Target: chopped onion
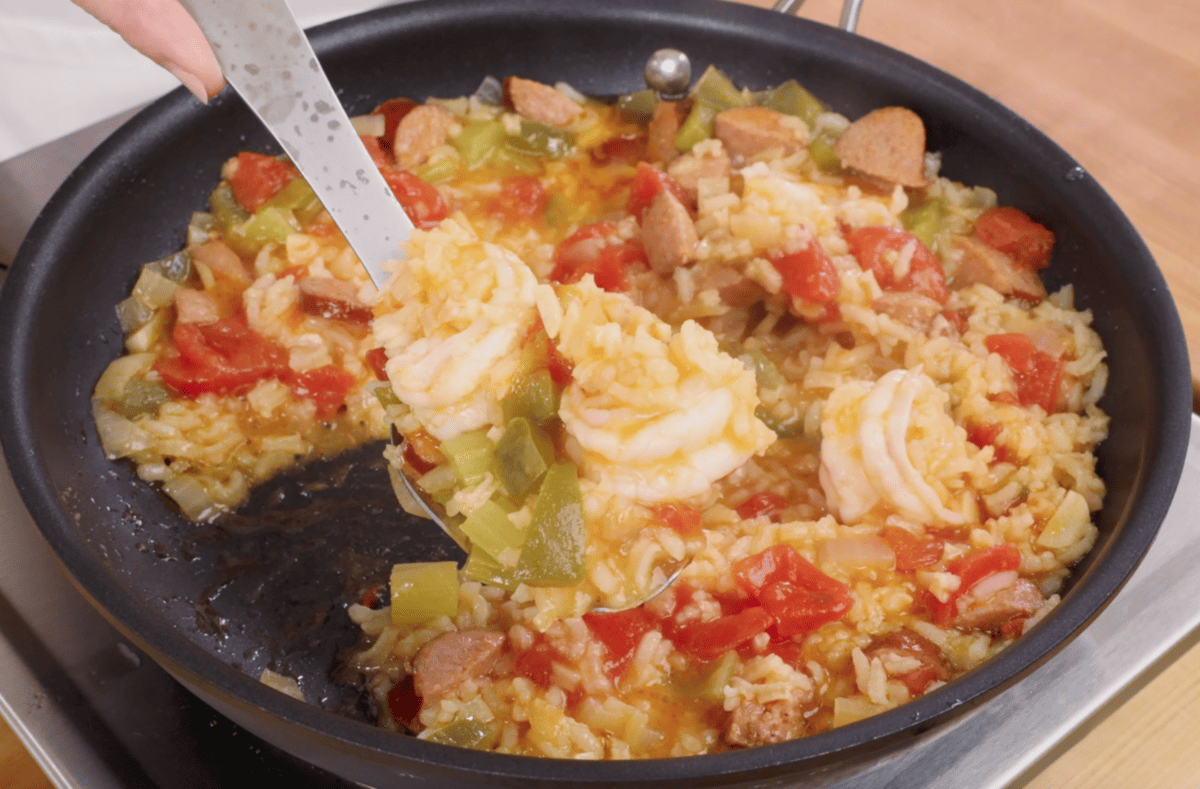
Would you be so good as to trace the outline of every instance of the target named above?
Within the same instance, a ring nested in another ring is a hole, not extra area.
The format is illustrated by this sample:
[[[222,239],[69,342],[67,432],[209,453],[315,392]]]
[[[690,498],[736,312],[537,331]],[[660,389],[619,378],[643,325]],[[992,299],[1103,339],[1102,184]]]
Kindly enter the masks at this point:
[[[136,353],[116,358],[112,361],[102,374],[96,385],[94,392],[94,397],[107,403],[117,402],[121,399],[130,380],[150,369],[156,357],[154,353]]]
[[[1005,589],[1014,585],[1019,577],[1016,571],[1011,570],[994,573],[985,577],[972,586],[967,595],[969,599],[977,601],[986,601]]]
[[[495,76],[488,75],[483,80],[472,96],[472,98],[481,103],[499,106],[503,104],[503,85]]]
[[[155,310],[140,299],[134,296],[130,296],[117,304],[116,311],[123,334],[130,334],[146,324],[154,317]]]
[[[196,522],[205,522],[210,521],[222,512],[223,508],[216,504],[209,495],[205,487],[196,477],[180,474],[164,482],[162,488],[165,493],[172,498],[189,519]]]
[[[818,544],[817,553],[819,563],[830,563],[848,567],[890,567],[894,565],[895,559],[894,551],[883,538],[873,535],[853,535],[828,539]]]
[[[130,456],[147,449],[152,443],[150,434],[130,420],[111,410],[108,405],[98,399],[93,399],[93,412],[98,436],[108,458],[113,459]]]
[[[380,137],[384,135],[386,127],[386,118],[381,114],[358,115],[350,118],[352,125],[359,136]]]
[[[178,283],[168,278],[154,269],[150,263],[143,268],[131,295],[153,309],[164,307],[172,303],[175,293],[180,287]]]

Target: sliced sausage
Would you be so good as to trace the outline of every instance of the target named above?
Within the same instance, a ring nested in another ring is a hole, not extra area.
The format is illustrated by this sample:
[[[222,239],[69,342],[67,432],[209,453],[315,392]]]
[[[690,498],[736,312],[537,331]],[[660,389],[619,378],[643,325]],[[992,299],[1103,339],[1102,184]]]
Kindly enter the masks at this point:
[[[1029,580],[1018,578],[1010,585],[1006,586],[983,600],[976,600],[969,597],[962,598],[959,603],[960,611],[954,622],[955,626],[964,630],[973,630],[992,631],[1014,618],[1027,617],[1037,612],[1044,603],[1045,599],[1036,585]]]
[[[945,657],[940,648],[930,640],[906,629],[876,637],[863,652],[868,659],[881,658],[886,668],[890,659],[895,661],[916,662],[916,667],[894,677],[906,685],[913,696],[922,694],[931,682],[949,680],[950,671]]]
[[[961,253],[960,263],[953,279],[953,287],[959,289],[978,284],[986,285],[1004,296],[1015,296],[1029,300],[1040,301],[1046,297],[1046,291],[1036,272],[1031,269],[1017,266],[1011,257],[993,248],[974,236],[955,237],[952,243]]]
[[[714,146],[701,155],[691,152],[678,157],[668,165],[667,172],[682,188],[693,206],[698,202],[698,186],[701,179],[712,178],[728,178],[731,173],[731,164],[729,156],[723,146],[719,147]]]
[[[779,743],[799,738],[805,730],[804,699],[790,698],[761,704],[745,700],[731,711],[724,732],[724,739],[729,745],[749,747]]]
[[[432,152],[447,141],[451,129],[456,122],[455,116],[444,108],[434,105],[420,105],[415,107],[404,116],[397,125],[393,140],[393,151],[398,165],[403,168],[411,168],[424,163]]]
[[[642,240],[651,268],[658,274],[669,274],[677,267],[692,262],[695,258],[698,237],[695,226],[687,209],[669,190],[663,189],[653,200],[642,216]]]
[[[505,79],[503,84],[506,101],[516,113],[525,118],[552,126],[562,127],[571,123],[583,111],[580,105],[553,87],[535,81],[513,76]]]
[[[714,123],[714,136],[721,141],[732,157],[747,158],[771,149],[781,149],[785,155],[793,153],[805,147],[808,141],[808,130],[802,120],[764,107],[751,106],[734,108],[717,113]]]
[[[648,124],[646,153],[648,161],[669,163],[681,154],[675,145],[675,138],[686,117],[686,109],[683,103],[677,102],[659,101],[656,105],[652,118]]]
[[[908,326],[923,333],[928,333],[936,316],[943,310],[943,305],[935,299],[914,291],[886,291],[872,303],[873,310],[887,315]]]
[[[910,187],[923,187],[927,185],[924,169],[926,136],[923,123],[916,113],[901,107],[885,107],[876,110],[852,123],[834,145],[834,150],[843,165],[871,177],[890,183]]]
[[[300,294],[300,307],[303,312],[321,317],[365,325],[373,321],[373,311],[357,297],[357,287],[348,282],[328,277],[308,277],[299,280],[298,287]]]
[[[204,265],[216,275],[229,279],[244,289],[253,282],[253,278],[249,270],[238,255],[228,246],[220,241],[210,241],[191,248],[190,251],[194,262],[198,262]]]
[[[506,640],[505,634],[496,631],[475,630],[445,632],[425,644],[417,653],[414,659],[414,690],[424,701],[444,694],[467,680],[484,674],[492,662],[500,655]]]
[[[204,325],[215,323],[220,319],[219,308],[215,299],[205,292],[189,288],[181,288],[175,292],[174,301],[178,323]]]

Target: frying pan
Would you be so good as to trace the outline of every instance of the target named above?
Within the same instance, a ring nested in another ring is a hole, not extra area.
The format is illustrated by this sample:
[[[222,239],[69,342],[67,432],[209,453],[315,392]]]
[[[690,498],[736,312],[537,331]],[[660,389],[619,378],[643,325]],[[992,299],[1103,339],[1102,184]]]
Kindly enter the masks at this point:
[[[714,62],[739,83],[758,89],[794,77],[851,119],[884,104],[908,106],[924,117],[930,150],[940,151],[948,177],[995,188],[1002,203],[1016,205],[1054,229],[1058,240],[1053,263],[1043,274],[1049,290],[1073,282],[1079,307],[1092,310],[1109,355],[1110,379],[1102,405],[1112,417],[1110,435],[1097,454],[1109,490],[1094,551],[1078,566],[1057,609],[1005,652],[964,677],[896,710],[820,735],[772,746],[684,759],[591,764],[470,752],[390,734],[372,726],[356,691],[330,678],[338,655],[358,637],[343,610],[399,559],[455,557],[455,549],[427,522],[409,519],[394,505],[376,446],[316,465],[261,488],[239,515],[205,527],[186,522],[124,464],[105,460],[93,428],[89,392],[123,342],[112,307],[131,290],[140,265],[179,249],[190,213],[203,208],[224,159],[244,149],[275,151],[266,132],[229,90],[203,108],[180,89],[151,105],[106,141],[63,185],[31,229],[0,295],[0,438],[20,493],[46,539],[81,591],[121,632],[207,702],[265,740],[351,780],[382,787],[420,777],[441,785],[544,786],[618,784],[681,786],[778,784],[901,746],[1012,684],[1051,656],[1096,616],[1136,566],[1158,530],[1182,471],[1191,403],[1188,359],[1181,326],[1165,282],[1144,245],[1115,204],[1073,159],[1025,121],[963,82],[899,52],[833,28],[763,10],[708,0],[610,0],[598,5],[542,0],[433,0],[390,7],[322,26],[311,33],[315,47],[350,113],[364,113],[386,98],[466,95],[488,74],[567,82],[587,94],[608,95],[638,88],[648,53],[668,45],[688,52],[697,71]],[[263,686],[256,679],[265,667],[297,677],[309,703],[301,703]]]

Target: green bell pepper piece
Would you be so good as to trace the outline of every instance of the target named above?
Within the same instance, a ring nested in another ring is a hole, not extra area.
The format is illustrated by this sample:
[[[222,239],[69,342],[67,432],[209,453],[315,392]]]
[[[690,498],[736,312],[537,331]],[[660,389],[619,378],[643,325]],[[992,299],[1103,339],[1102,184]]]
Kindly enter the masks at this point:
[[[498,724],[490,721],[486,722],[475,719],[459,719],[430,733],[425,739],[432,742],[479,750],[490,750],[494,745],[499,735],[500,730]]]
[[[826,111],[825,105],[810,92],[794,80],[788,80],[777,87],[761,100],[761,106],[803,119],[810,128],[818,116]]]
[[[223,235],[228,235],[234,228],[243,224],[250,219],[250,215],[237,201],[233,194],[232,188],[228,182],[222,181],[210,195],[209,202],[211,212],[213,216],[216,229]]]
[[[484,429],[466,433],[441,443],[440,448],[455,472],[462,487],[468,488],[477,484],[492,470],[495,446]]]
[[[515,590],[520,584],[513,577],[513,569],[504,566],[481,547],[473,545],[462,569],[461,574],[464,579],[487,584],[511,591]]]
[[[393,566],[390,579],[391,619],[394,624],[422,623],[440,616],[455,617],[458,610],[459,588],[457,563],[451,561],[399,564]]]
[[[808,147],[809,154],[820,170],[828,172],[834,172],[841,168],[840,158],[835,151],[831,142],[821,136],[817,136],[810,140]]]
[[[617,106],[620,111],[641,118],[650,118],[654,114],[658,100],[656,92],[650,89],[645,89],[637,92],[621,95],[617,101]]]
[[[945,213],[945,203],[939,198],[932,198],[918,206],[909,208],[901,214],[900,219],[905,229],[920,239],[927,248],[932,248],[934,238],[943,228]]]
[[[525,541],[525,532],[517,527],[508,517],[509,510],[498,501],[490,500],[467,517],[461,525],[461,529],[471,541],[473,547],[479,547],[497,560],[507,549],[520,549]]]
[[[525,417],[516,417],[508,422],[504,433],[496,446],[495,459],[497,476],[507,492],[518,503],[522,501],[546,471],[555,458],[553,444],[546,432]]]
[[[502,122],[498,120],[480,120],[467,123],[459,134],[451,140],[451,144],[458,152],[469,168],[474,168],[482,164],[505,139],[507,132]]]
[[[584,577],[585,534],[581,491],[576,467],[570,463],[556,463],[548,469],[535,502],[526,539],[513,575],[515,580],[533,586],[569,586],[581,582]]]

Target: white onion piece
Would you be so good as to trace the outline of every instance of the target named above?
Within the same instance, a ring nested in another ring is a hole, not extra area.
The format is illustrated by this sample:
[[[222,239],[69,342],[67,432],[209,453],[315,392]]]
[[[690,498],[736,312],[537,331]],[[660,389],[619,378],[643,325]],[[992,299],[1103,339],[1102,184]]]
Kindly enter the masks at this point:
[[[870,567],[885,568],[893,566],[895,561],[894,551],[883,538],[872,535],[853,535],[824,540],[818,544],[817,552],[819,564],[830,563],[848,567]]]
[[[977,601],[986,601],[1002,591],[1014,585],[1018,578],[1018,573],[1014,570],[994,573],[985,577],[972,586],[968,593],[967,597]]]

